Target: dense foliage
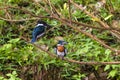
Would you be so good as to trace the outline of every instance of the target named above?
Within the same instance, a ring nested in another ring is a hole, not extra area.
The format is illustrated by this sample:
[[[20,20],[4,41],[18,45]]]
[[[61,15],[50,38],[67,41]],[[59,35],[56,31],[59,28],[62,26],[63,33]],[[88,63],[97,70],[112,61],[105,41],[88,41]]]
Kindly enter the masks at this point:
[[[61,60],[56,57],[52,57],[46,52],[29,43],[32,36],[32,31],[35,26],[37,21],[41,20],[45,21],[53,27],[47,32],[45,36],[37,40],[36,44],[40,46],[47,46],[49,51],[55,55],[53,49],[56,44],[56,37],[60,36],[69,43],[65,46],[68,50],[68,54],[67,54],[66,58],[78,61],[89,62],[115,62],[120,60],[119,52],[116,51],[120,49],[120,38],[119,34],[120,28],[120,0],[101,0],[102,5],[99,7],[98,1],[94,0],[73,0],[74,2],[71,0],[0,0],[0,57],[0,80],[57,80],[82,80],[88,77],[91,80],[99,80],[99,76],[101,78],[100,80],[120,80],[120,64],[106,65],[98,65],[78,64],[69,62],[65,60]],[[84,8],[86,9],[81,10],[77,7]],[[97,72],[98,74],[94,76],[93,73]],[[76,7],[75,4],[80,5]],[[107,24],[110,27],[106,27]]]

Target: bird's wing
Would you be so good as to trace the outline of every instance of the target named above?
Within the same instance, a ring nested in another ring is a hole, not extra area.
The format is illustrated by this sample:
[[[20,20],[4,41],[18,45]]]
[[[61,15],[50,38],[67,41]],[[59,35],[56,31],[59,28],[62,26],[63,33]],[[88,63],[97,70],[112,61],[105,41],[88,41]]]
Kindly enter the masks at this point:
[[[45,34],[46,33],[42,33],[38,35],[37,38],[39,38]]]
[[[35,27],[32,34],[34,36],[37,38],[43,36],[45,34],[44,31],[44,27],[38,27],[40,26],[36,27]]]
[[[66,56],[67,52],[67,49],[65,47],[64,54],[65,52],[64,56]]]

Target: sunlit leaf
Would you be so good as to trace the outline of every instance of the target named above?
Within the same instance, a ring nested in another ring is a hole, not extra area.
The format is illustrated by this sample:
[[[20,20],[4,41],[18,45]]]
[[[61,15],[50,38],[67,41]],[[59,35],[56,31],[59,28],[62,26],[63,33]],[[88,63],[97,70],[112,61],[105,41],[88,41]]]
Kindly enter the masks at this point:
[[[12,44],[6,44],[1,48],[4,50],[11,49],[12,48]]]
[[[63,8],[64,10],[67,9],[67,3],[64,3]]]
[[[14,43],[15,43],[19,41],[21,39],[19,38],[15,38],[17,39],[12,39],[9,41],[7,42]]]
[[[108,78],[112,77],[116,77],[114,76],[116,75],[118,71],[114,69],[115,70],[111,70],[108,75]]]
[[[110,55],[111,51],[108,49],[106,49],[105,53],[106,55]]]
[[[106,65],[104,69],[104,71],[109,70],[110,69],[110,65]]]

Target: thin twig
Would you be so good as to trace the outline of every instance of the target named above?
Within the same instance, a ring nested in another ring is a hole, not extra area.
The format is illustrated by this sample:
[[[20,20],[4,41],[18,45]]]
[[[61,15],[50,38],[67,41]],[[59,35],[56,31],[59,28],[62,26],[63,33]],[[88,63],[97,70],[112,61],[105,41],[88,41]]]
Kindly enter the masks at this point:
[[[15,20],[11,19],[13,20],[9,19],[8,19],[1,17],[0,18],[2,20],[3,20],[11,22],[20,22],[33,20],[39,20],[41,18],[33,18],[25,19]]]

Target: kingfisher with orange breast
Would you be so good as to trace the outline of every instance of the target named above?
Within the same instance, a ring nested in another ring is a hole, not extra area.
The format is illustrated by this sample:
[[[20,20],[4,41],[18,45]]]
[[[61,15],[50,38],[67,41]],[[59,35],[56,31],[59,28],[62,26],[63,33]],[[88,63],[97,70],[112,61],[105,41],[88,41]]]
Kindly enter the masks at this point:
[[[67,50],[64,45],[68,43],[62,40],[59,40],[57,44],[57,45],[54,50],[55,50],[55,52],[59,58],[61,58],[63,61],[64,57],[65,55],[66,57],[67,51]]]

